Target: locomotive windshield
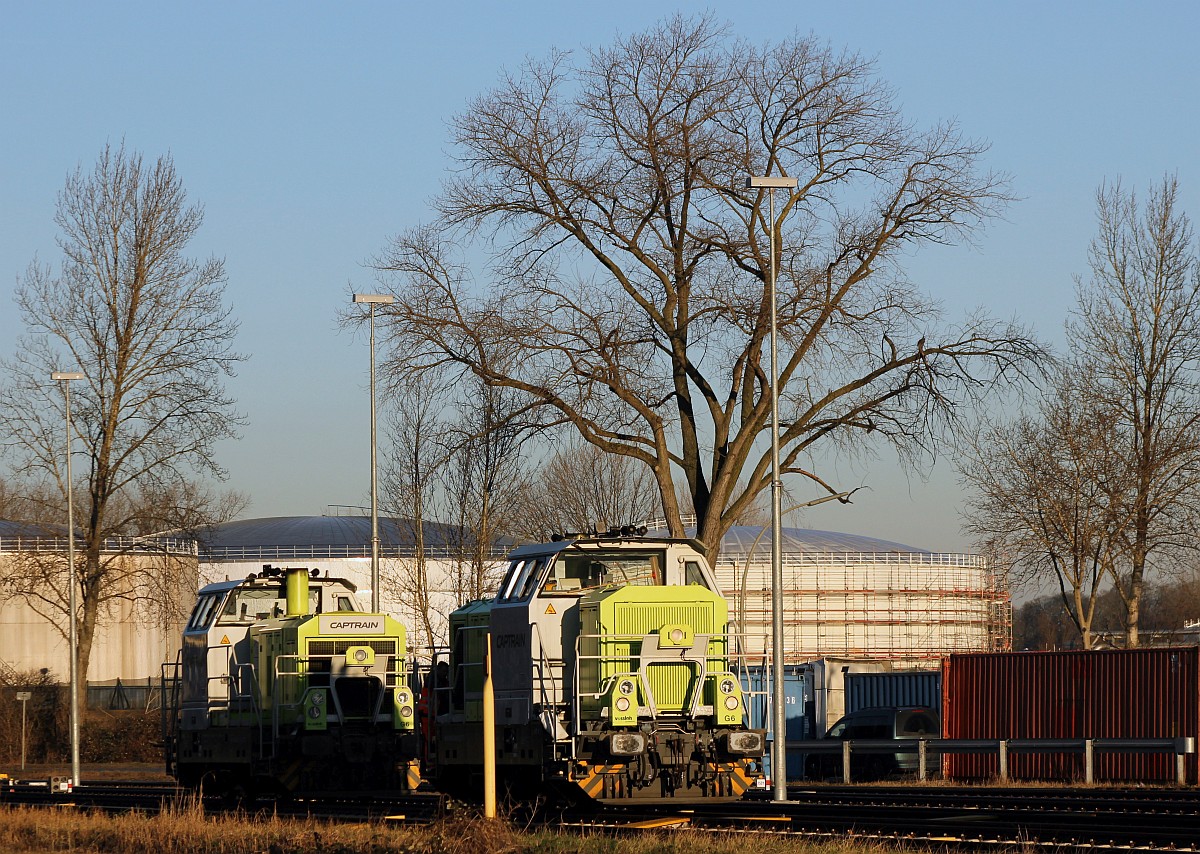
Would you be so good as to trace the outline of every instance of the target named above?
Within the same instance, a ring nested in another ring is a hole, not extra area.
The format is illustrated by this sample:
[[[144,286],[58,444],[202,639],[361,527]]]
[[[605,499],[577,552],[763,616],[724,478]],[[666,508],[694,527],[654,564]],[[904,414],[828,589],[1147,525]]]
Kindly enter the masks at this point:
[[[560,554],[542,585],[542,593],[575,593],[581,590],[612,585],[659,586],[664,583],[661,553],[633,553],[626,550],[607,554],[598,552],[583,552]]]
[[[222,610],[219,622],[223,624],[248,624],[259,620],[280,617],[287,613],[287,594],[284,585],[274,585],[270,587],[239,587],[231,592]],[[311,587],[308,593],[308,613],[317,613],[319,606],[319,590]]]
[[[221,594],[210,593],[201,596],[197,602],[186,629],[188,631],[207,628],[210,624],[222,597]]]

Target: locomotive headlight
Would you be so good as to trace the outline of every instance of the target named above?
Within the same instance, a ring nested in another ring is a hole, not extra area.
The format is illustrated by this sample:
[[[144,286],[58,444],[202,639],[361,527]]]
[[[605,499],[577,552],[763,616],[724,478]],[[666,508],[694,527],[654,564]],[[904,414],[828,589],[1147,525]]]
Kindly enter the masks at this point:
[[[358,645],[350,646],[344,651],[346,666],[374,666],[376,662],[376,658],[374,649],[368,645]]]
[[[327,727],[327,698],[325,689],[314,688],[307,691],[304,698],[304,708],[303,712],[306,731],[324,731]]]
[[[737,679],[730,673],[717,674],[715,681],[715,695],[713,705],[713,711],[716,717],[716,722],[721,725],[735,725],[741,720],[743,713],[741,688]]]
[[[728,734],[725,738],[725,747],[728,753],[755,756],[762,756],[765,750],[765,734],[760,731],[742,731]]]
[[[638,712],[636,696],[638,688],[637,680],[628,675],[617,676],[615,683],[608,686],[610,692],[605,700],[610,704],[607,711],[612,725],[617,726],[631,726],[636,724]]]
[[[633,756],[644,752],[646,748],[646,739],[643,733],[614,733],[611,737],[609,743],[610,752],[616,756]]]
[[[670,631],[670,638],[673,643],[677,644],[681,644],[685,637],[684,631],[680,628],[675,628]]]
[[[394,695],[394,712],[393,725],[400,730],[410,730],[414,728],[414,698],[412,692],[406,688],[398,688]]]

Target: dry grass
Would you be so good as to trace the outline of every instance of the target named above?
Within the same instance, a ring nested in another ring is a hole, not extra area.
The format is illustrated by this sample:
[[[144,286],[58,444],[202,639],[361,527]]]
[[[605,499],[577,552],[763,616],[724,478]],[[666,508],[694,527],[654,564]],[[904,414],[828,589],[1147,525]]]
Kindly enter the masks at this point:
[[[55,813],[23,807],[0,811],[0,850],[14,854],[107,854],[114,851],[124,854],[478,854],[495,851],[499,854],[618,854],[690,854],[699,850],[719,854],[743,854],[751,844],[758,854],[882,854],[888,849],[849,843],[816,845],[782,838],[755,838],[752,843],[742,835],[701,834],[697,831],[666,832],[636,837],[580,836],[549,831],[521,832],[505,822],[459,817],[426,827],[394,827],[381,824],[339,824],[268,817],[206,816],[194,800],[155,817],[142,814],[109,815],[64,809]]]

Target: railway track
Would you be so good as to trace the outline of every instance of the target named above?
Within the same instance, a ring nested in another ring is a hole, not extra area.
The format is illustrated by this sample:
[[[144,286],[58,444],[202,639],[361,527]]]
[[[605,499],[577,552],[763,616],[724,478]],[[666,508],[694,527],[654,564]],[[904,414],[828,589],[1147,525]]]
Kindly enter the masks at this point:
[[[665,805],[637,804],[608,805],[590,815],[571,816],[573,826],[621,833],[673,828],[791,834],[815,839],[854,838],[906,845],[916,844],[981,849],[1027,846],[1054,849],[1077,847],[1148,851],[1200,851],[1200,793],[1193,790],[991,789],[821,787],[789,790],[789,801],[777,803],[761,796],[727,804]]]
[[[446,798],[437,794],[353,796],[335,793],[299,798],[261,799],[252,802],[221,797],[202,797],[172,784],[110,781],[84,784],[70,792],[56,792],[43,785],[16,785],[0,791],[0,807],[20,805],[59,808],[71,807],[110,812],[139,811],[155,813],[172,808],[185,808],[196,802],[208,813],[215,815],[238,811],[248,814],[267,813],[281,817],[312,818],[342,822],[386,821],[429,824],[446,813]]]
[[[1200,852],[1200,791],[1189,789],[1055,789],[823,786],[789,789],[789,801],[775,802],[759,795],[731,802],[630,801],[567,811],[543,811],[533,822],[577,832],[627,834],[684,829],[703,831],[793,835],[816,840],[849,838],[907,846],[951,847],[966,850],[993,850],[1018,846],[1057,851],[1068,847],[1139,851]],[[289,817],[309,817],[333,821],[429,823],[446,814],[446,799],[433,795],[367,798],[330,794],[320,797],[272,800],[238,805],[240,810]],[[149,813],[187,805],[194,796],[169,784],[113,782],[86,784],[69,793],[54,793],[48,787],[17,786],[0,791],[0,806],[25,805],[115,811],[141,810]],[[228,800],[207,797],[200,802],[207,813],[229,812]]]

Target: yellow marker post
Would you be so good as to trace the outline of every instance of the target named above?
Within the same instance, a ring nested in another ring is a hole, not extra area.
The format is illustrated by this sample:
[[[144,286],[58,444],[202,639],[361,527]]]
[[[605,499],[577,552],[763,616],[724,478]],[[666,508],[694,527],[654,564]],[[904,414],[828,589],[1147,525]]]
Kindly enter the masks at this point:
[[[484,817],[488,819],[497,818],[496,793],[496,773],[495,706],[491,662],[491,636],[489,631],[485,636],[484,680],[482,693],[483,735],[484,812]]]

